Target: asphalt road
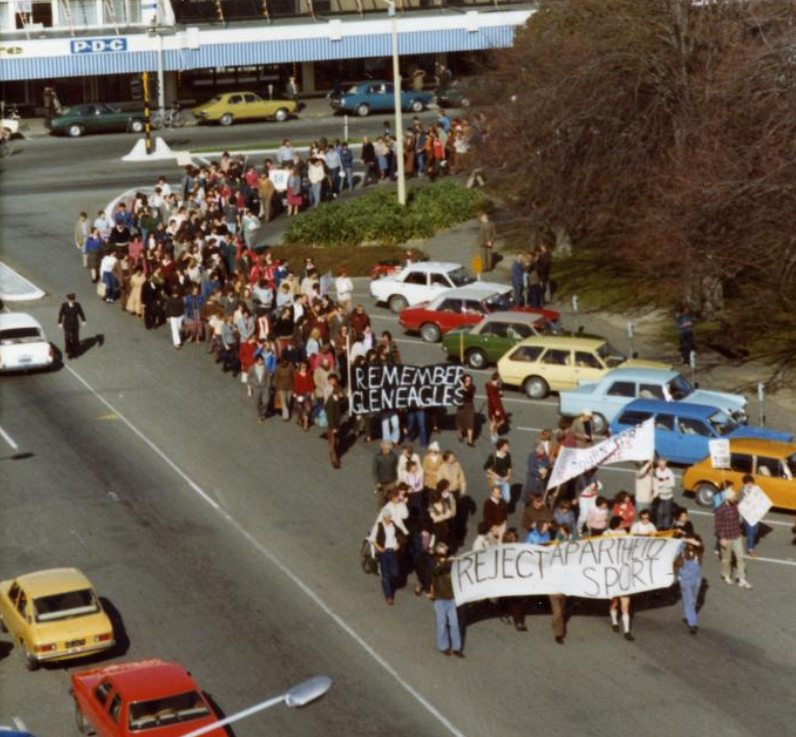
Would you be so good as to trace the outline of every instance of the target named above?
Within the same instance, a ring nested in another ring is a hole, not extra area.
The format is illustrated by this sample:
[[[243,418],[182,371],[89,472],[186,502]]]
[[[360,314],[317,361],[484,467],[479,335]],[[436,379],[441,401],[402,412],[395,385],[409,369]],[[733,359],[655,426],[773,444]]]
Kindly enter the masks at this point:
[[[507,736],[542,730],[552,735],[693,733],[755,736],[792,731],[796,636],[792,611],[796,566],[789,516],[774,513],[749,573],[753,592],[723,585],[712,553],[705,560],[706,589],[698,637],[688,636],[677,603],[665,595],[637,603],[634,644],[611,633],[604,603],[571,601],[567,645],[555,645],[545,608],[533,609],[528,633],[519,634],[482,610],[470,612],[465,662],[443,658],[435,652],[432,607],[403,589],[394,608],[385,607],[377,579],[359,572],[356,551],[375,514],[369,463],[376,448],[359,444],[347,451],[341,472],[331,472],[323,439],[275,419],[256,427],[253,407],[239,383],[225,375],[195,346],[173,351],[164,329],[149,335],[135,319],[96,299],[71,240],[75,212],[98,210],[121,189],[147,182],[163,167],[121,165],[115,157],[126,151],[125,141],[30,141],[0,175],[0,253],[50,295],[24,308],[39,318],[59,346],[55,315],[64,292],[77,290],[89,317],[86,337],[101,333],[106,341],[58,372],[2,379],[0,425],[17,448],[0,438],[0,578],[60,564],[81,566],[122,617],[130,648],[116,657],[162,656],[186,665],[225,713],[231,713],[318,673],[332,676],[336,686],[322,702],[298,713],[278,709],[235,728],[239,737],[264,733]],[[73,734],[67,674],[82,663],[25,673],[18,653],[1,637],[0,723],[18,718],[39,735]],[[555,402],[534,403],[509,394],[518,482],[535,432],[556,422]],[[488,438],[480,437],[474,451],[458,445],[449,429],[438,439],[458,451],[479,506],[486,493],[481,467],[488,452]],[[406,362],[439,361],[440,349],[403,335],[386,309],[373,308],[374,328],[394,330]],[[631,484],[626,470],[600,472],[610,492]],[[710,516],[695,515],[696,527],[710,540]],[[12,461],[15,452],[33,455]]]

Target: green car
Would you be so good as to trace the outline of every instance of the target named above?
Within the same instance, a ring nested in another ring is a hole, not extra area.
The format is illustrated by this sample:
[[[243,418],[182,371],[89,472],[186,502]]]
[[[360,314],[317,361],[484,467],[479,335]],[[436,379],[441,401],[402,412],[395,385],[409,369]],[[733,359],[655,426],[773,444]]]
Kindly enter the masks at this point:
[[[67,135],[74,138],[80,137],[87,133],[114,132],[129,132],[140,133],[144,131],[144,116],[142,110],[123,111],[113,105],[103,103],[80,104],[70,107],[51,120],[50,133],[58,135]]]
[[[442,339],[442,347],[449,360],[465,362],[469,367],[476,370],[481,369],[490,364],[494,364],[513,346],[524,339],[548,331],[537,327],[540,319],[539,314],[516,312],[496,312],[488,315],[477,325],[447,332]]]

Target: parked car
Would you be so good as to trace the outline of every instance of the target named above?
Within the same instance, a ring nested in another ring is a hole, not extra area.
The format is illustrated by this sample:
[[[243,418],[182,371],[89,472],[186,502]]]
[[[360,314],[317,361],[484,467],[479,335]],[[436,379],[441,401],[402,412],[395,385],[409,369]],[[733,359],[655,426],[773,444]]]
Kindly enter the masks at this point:
[[[394,110],[394,87],[392,82],[382,81],[365,81],[355,83],[342,93],[338,95],[329,95],[330,106],[337,112],[354,113],[363,117],[368,115],[372,112],[382,112]],[[433,94],[429,92],[417,91],[401,91],[401,104],[402,110],[418,113],[426,109],[433,99]]]
[[[442,337],[442,347],[449,360],[464,362],[473,369],[478,370],[495,363],[516,344],[525,339],[536,335],[556,333],[561,329],[557,321],[540,320],[536,313],[509,310],[494,312],[487,315],[476,325],[451,330]]]
[[[297,103],[293,100],[282,99],[266,100],[252,92],[241,91],[220,94],[194,108],[191,113],[201,122],[216,122],[223,126],[228,126],[237,121],[242,121],[262,119],[273,119],[279,122],[284,122],[297,112]]]
[[[55,351],[47,339],[41,324],[32,316],[22,313],[0,314],[0,371],[4,372],[48,368],[52,365],[55,359]]]
[[[476,282],[467,286],[448,290],[429,303],[401,310],[398,321],[405,330],[419,332],[424,342],[438,342],[442,336],[452,330],[478,324],[486,315],[511,309],[512,289],[507,286],[497,286],[482,282]],[[516,309],[517,314],[527,314],[536,317],[535,322],[541,326],[546,323],[557,324],[560,314],[554,311],[525,307]]]
[[[390,274],[371,281],[370,293],[377,302],[387,304],[393,312],[399,313],[407,307],[429,302],[447,290],[472,284],[477,281],[476,277],[458,263],[426,261],[411,264],[402,268],[395,274]],[[502,287],[506,285],[492,285]]]
[[[796,511],[796,444],[754,439],[739,438],[730,441],[730,469],[713,469],[710,457],[706,457],[686,470],[682,478],[683,492],[694,494],[698,504],[708,507],[712,506],[713,497],[724,482],[729,481],[737,491],[741,486],[745,475],[752,475],[756,484],[763,490],[777,508]]]
[[[637,399],[629,403],[610,424],[611,433],[616,434],[640,424],[650,418],[654,418],[655,434],[655,452],[673,463],[688,465],[694,464],[709,455],[709,440],[719,438],[751,438],[788,443],[793,442],[793,435],[764,428],[741,425],[734,420],[724,411],[714,407],[686,402],[668,402],[664,400]]]
[[[125,132],[142,133],[144,129],[144,114],[142,109],[130,110],[122,110],[114,105],[103,103],[92,103],[72,106],[53,118],[50,124],[50,133],[57,135],[67,135],[76,139],[88,133],[115,132]]]
[[[602,433],[623,407],[636,398],[657,399],[668,401],[681,401],[712,406],[723,410],[739,423],[746,423],[745,409],[747,402],[743,395],[695,389],[678,371],[635,368],[619,368],[609,372],[599,382],[585,382],[573,389],[560,392],[559,409],[561,415],[567,417],[577,417],[586,406],[592,411],[596,431]]]
[[[546,335],[532,337],[523,341],[499,360],[497,367],[503,382],[506,386],[521,387],[531,399],[542,399],[552,391],[560,391],[574,388],[582,382],[597,381],[610,371],[621,366],[627,366],[666,369],[671,368],[663,363],[628,358],[610,345],[606,339],[596,337]]]
[[[36,670],[42,662],[62,660],[83,657],[111,648],[115,642],[112,624],[95,593],[92,585],[83,573],[73,567],[40,571],[20,576],[15,579],[0,583],[0,616],[3,631],[7,631],[14,642],[20,647],[27,670]]]
[[[74,673],[71,677],[72,692],[75,700],[75,714],[79,732],[83,734],[94,732],[101,737],[125,737],[151,733],[160,737],[177,737],[219,721],[211,705],[192,677],[181,665],[157,659],[134,661]],[[206,732],[212,737],[227,737],[223,727]]]

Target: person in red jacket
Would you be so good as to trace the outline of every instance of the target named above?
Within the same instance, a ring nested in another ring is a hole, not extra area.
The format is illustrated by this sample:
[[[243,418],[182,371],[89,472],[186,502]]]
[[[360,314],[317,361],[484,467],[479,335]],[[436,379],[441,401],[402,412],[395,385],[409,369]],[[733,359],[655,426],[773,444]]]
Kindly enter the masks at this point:
[[[294,384],[294,409],[297,415],[297,422],[305,432],[309,430],[309,423],[315,387],[312,373],[309,370],[307,362],[302,360],[299,365],[299,369],[294,374],[293,380]]]
[[[613,503],[612,516],[621,518],[621,528],[629,532],[636,516],[636,510],[632,500],[628,492],[624,491],[620,491],[616,496]]]

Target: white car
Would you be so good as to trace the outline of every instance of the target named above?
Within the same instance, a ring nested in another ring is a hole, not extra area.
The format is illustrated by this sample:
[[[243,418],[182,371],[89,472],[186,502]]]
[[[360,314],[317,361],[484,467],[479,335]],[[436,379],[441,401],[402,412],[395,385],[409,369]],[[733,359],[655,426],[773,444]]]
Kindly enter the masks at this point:
[[[41,325],[38,321],[29,315],[20,313],[0,314],[0,371],[14,371],[27,370],[51,367],[55,359],[55,352],[52,346],[48,341]]]
[[[393,312],[398,313],[407,307],[430,301],[448,290],[469,285],[477,281],[476,277],[459,264],[448,262],[434,262],[430,261],[408,265],[397,274],[388,276],[372,281],[370,287],[371,294],[377,302],[387,304]],[[497,291],[503,291],[507,285],[480,281],[479,286]]]

